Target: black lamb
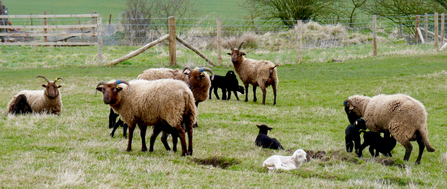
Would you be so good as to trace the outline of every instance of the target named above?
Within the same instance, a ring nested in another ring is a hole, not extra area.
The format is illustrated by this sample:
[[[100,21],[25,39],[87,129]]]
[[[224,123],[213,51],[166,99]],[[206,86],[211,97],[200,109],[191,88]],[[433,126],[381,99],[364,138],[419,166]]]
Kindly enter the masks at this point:
[[[396,145],[396,141],[392,135],[388,132],[386,132],[385,131],[383,139],[380,135],[381,134],[371,131],[367,132],[364,132],[363,139],[364,137],[364,141],[363,143],[360,147],[359,151],[357,154],[359,158],[360,156],[361,158],[363,149],[367,147],[368,146],[370,146],[369,151],[372,157],[376,157],[379,156],[379,152],[388,157],[392,157],[391,151],[393,150]]]
[[[284,150],[284,149],[278,140],[274,138],[270,138],[267,134],[269,130],[272,130],[272,128],[264,124],[260,125],[257,125],[257,126],[260,130],[259,129],[259,133],[255,141],[256,146],[259,146],[263,148],[268,148],[272,149],[279,150],[279,149]]]
[[[237,93],[238,92],[244,94],[244,87],[239,85],[238,86],[238,81],[236,76],[234,72],[229,70],[225,76],[214,75],[214,80],[211,81],[211,86],[209,92],[209,98],[210,100],[212,95],[211,94],[213,90],[217,99],[219,99],[219,96],[217,92],[218,88],[222,88],[222,100],[230,100],[231,98],[231,92],[233,92],[239,102],[239,99]],[[227,91],[228,93],[228,99],[227,96]]]
[[[128,126],[120,119],[117,120],[119,121],[116,121],[116,118],[119,117],[119,114],[117,114],[112,110],[114,109],[110,108],[109,121],[109,128],[113,128],[112,132],[110,134],[111,137],[114,137],[114,134],[116,130],[119,126],[122,126],[123,128],[123,138],[127,138],[127,132]]]
[[[32,111],[31,107],[27,101],[26,95],[22,94],[16,97],[14,104],[14,106],[10,113],[13,114],[21,114],[32,113]]]
[[[358,155],[361,144],[360,131],[361,129],[366,130],[366,124],[364,120],[362,119],[357,119],[355,122],[347,126],[346,130],[345,131],[345,135],[346,149],[349,153],[353,151],[354,148],[355,150],[355,151]]]

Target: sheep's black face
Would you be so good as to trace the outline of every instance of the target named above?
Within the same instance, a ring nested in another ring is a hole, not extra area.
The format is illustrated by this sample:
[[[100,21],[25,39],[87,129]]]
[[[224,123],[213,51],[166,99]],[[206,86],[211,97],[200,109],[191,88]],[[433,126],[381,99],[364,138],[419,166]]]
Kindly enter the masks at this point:
[[[260,125],[258,125],[256,126],[260,129],[259,133],[262,133],[267,135],[269,130],[271,130],[273,129],[264,124]]]
[[[362,119],[358,119],[355,121],[355,125],[356,129],[360,130],[361,129],[366,130],[366,121]]]
[[[50,82],[46,85],[42,85],[45,89],[45,95],[51,99],[52,99],[56,98],[59,94],[59,90],[57,90],[63,86],[58,85],[57,86],[55,82]]]
[[[347,114],[348,119],[350,123],[350,124],[354,124],[356,120],[361,118],[361,117],[357,115],[354,111],[349,109],[349,106],[345,106],[344,109]]]

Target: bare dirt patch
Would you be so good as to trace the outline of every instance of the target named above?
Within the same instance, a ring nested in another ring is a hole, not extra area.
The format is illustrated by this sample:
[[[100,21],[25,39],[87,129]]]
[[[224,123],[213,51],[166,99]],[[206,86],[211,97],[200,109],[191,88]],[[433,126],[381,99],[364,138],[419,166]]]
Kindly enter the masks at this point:
[[[239,160],[234,158],[220,157],[212,156],[214,157],[204,158],[205,159],[195,158],[191,159],[191,161],[200,165],[211,165],[214,167],[219,167],[223,169],[225,169],[233,165],[239,164],[242,162]]]

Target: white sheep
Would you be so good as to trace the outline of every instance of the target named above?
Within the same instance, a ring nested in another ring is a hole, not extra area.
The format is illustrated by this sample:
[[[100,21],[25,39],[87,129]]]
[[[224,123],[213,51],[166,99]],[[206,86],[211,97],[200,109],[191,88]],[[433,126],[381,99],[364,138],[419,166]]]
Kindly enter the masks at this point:
[[[16,98],[21,95],[26,95],[26,100],[29,105],[34,113],[46,113],[50,114],[50,113],[59,115],[62,109],[61,95],[59,90],[62,86],[55,83],[62,78],[58,78],[54,81],[49,81],[46,77],[42,76],[38,76],[35,78],[42,78],[46,80],[47,84],[41,85],[46,89],[40,90],[23,90],[18,93],[12,98],[8,104],[8,113],[12,113],[14,108],[14,104],[19,102],[16,102]]]
[[[263,60],[255,60],[242,57],[247,54],[239,50],[244,42],[242,42],[237,49],[233,47],[229,42],[232,52],[227,54],[231,56],[231,60],[233,64],[235,70],[238,74],[245,87],[246,94],[245,102],[249,101],[248,100],[248,85],[253,84],[254,102],[258,101],[257,100],[256,95],[256,89],[258,85],[261,89],[263,94],[263,99],[262,104],[265,105],[266,93],[266,88],[271,85],[272,85],[274,96],[274,101],[273,105],[276,105],[277,87],[279,81],[277,75],[277,65],[269,61]]]
[[[193,154],[192,143],[193,131],[192,127],[196,120],[197,113],[194,99],[191,91],[185,83],[179,80],[167,79],[162,79],[153,81],[143,80],[134,80],[129,82],[121,80],[113,80],[108,82],[100,81],[95,90],[103,92],[103,102],[110,105],[113,110],[120,115],[122,120],[129,126],[129,134],[127,151],[131,151],[131,146],[134,130],[137,123],[141,131],[142,145],[142,151],[147,151],[145,137],[147,126],[154,125],[158,125],[166,127],[174,127],[178,132],[182,147],[182,156]],[[188,149],[186,149],[185,130],[188,135]]]
[[[366,125],[369,130],[379,133],[382,132],[388,132],[400,143],[404,146],[406,150],[404,160],[408,161],[413,147],[410,142],[411,141],[417,140],[419,147],[419,154],[415,164],[420,164],[421,159],[425,146],[429,152],[433,152],[436,150],[431,147],[428,140],[427,119],[427,113],[423,104],[417,100],[407,95],[401,94],[395,94],[393,95],[379,95],[372,97],[356,95],[350,97],[344,101],[345,110],[349,117],[356,118],[362,117],[366,121]]]
[[[286,170],[291,170],[296,169],[300,167],[302,163],[307,161],[306,155],[307,155],[305,151],[301,149],[299,149],[294,152],[292,156],[286,156],[274,155],[268,158],[264,161],[262,166],[267,169],[270,170],[279,170],[277,169]]]

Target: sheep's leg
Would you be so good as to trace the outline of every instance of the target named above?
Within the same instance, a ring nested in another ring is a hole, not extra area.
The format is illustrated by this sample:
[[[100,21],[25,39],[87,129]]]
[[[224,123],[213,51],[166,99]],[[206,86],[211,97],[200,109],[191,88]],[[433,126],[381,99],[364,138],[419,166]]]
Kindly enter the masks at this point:
[[[187,155],[192,155],[193,153],[193,129],[189,126],[187,127],[188,141],[188,151]]]
[[[173,133],[171,133],[173,145],[173,151],[176,152],[177,152],[177,146],[176,148],[178,141],[178,133],[177,135],[176,131]]]
[[[132,143],[133,133],[135,128],[135,124],[131,124],[129,127],[129,135],[128,142],[128,146],[126,150],[127,151],[131,151],[132,149],[131,145]]]
[[[233,90],[233,92],[237,100],[238,102],[239,100],[238,95],[236,90]],[[231,94],[231,91],[230,92]]]
[[[116,123],[116,119],[119,115],[120,114],[116,114],[113,110],[114,109],[110,108],[109,119],[109,128],[114,128],[114,127]]]
[[[276,105],[277,100],[276,102],[277,92],[277,87],[276,83],[273,83],[272,87],[273,89],[274,97],[274,101],[273,105]]]
[[[169,135],[169,133],[163,131],[162,134],[161,140],[163,144],[164,145],[166,150],[168,151],[172,150],[171,149],[167,141],[167,139]]]
[[[145,138],[147,127],[147,125],[138,124],[139,127],[141,132],[140,133],[141,138],[142,142],[142,151],[147,151],[147,148]]]
[[[153,132],[150,138],[150,144],[149,151],[152,152],[154,151],[154,143],[156,139],[156,138],[159,134],[161,131],[161,130],[160,126],[156,125],[155,125],[153,129]],[[163,142],[163,138],[162,136],[162,140]],[[165,147],[166,149],[166,146]]]
[[[123,138],[127,138],[127,133],[126,135],[128,128],[128,126],[125,122],[123,125]]]
[[[360,133],[358,136],[354,137],[354,148],[356,153],[358,153],[359,149],[361,145],[360,141],[361,143],[360,135]],[[352,152],[352,148],[351,146],[351,150]]]
[[[182,156],[186,156],[187,155],[187,151],[185,137],[185,132],[182,128],[181,125],[177,125],[176,127],[178,132],[179,138],[180,136],[180,140],[182,147]]]
[[[217,99],[220,99],[218,93],[218,87],[215,87],[214,89],[214,93]]]
[[[119,126],[123,125],[123,121],[120,119],[119,118],[118,122],[114,123],[114,125],[112,131],[110,135],[113,139],[114,135],[114,134],[116,130]]]
[[[212,94],[213,86],[211,86],[209,90],[209,99],[212,99]]]
[[[253,96],[254,94],[254,98],[253,102],[257,102],[256,94],[256,90],[257,86],[253,86],[253,94],[254,92]],[[247,92],[248,94],[248,91]]]
[[[267,92],[265,86],[264,87],[260,87],[262,91],[263,95],[263,99],[262,104],[265,105],[266,94]]]
[[[243,84],[245,85],[245,89],[246,95],[245,102],[249,101],[248,100],[248,89],[249,87],[248,82],[247,84]]]
[[[227,99],[228,100],[232,99],[231,98],[231,94],[232,90],[231,88],[227,88],[227,94],[228,92]]]
[[[227,96],[226,98],[227,94],[226,96],[227,91],[225,87],[223,87],[222,90],[222,100],[227,100]]]
[[[417,142],[419,146],[419,153],[417,159],[415,163],[417,164],[421,164],[420,163],[422,156],[423,153],[425,148],[425,145],[422,139],[423,138],[419,136],[417,139]]]
[[[406,148],[404,159],[404,161],[408,161],[412,151],[412,147],[413,148],[409,140],[407,140],[403,142],[398,141],[405,147],[405,150]]]

